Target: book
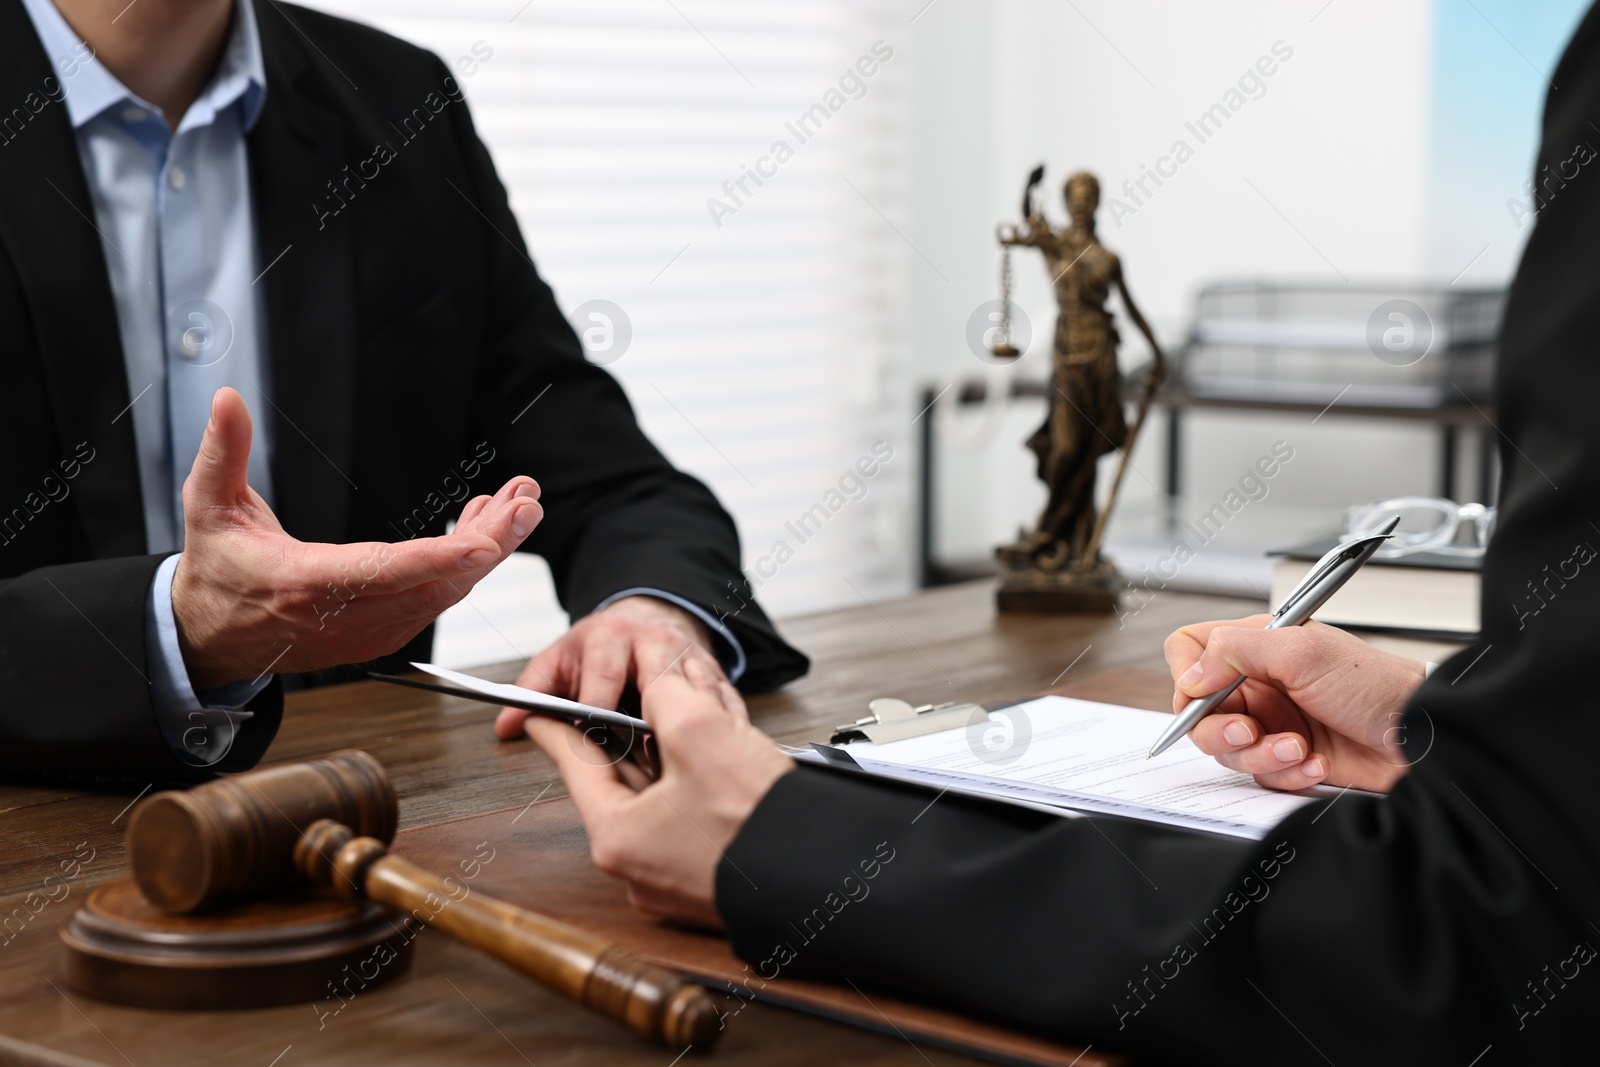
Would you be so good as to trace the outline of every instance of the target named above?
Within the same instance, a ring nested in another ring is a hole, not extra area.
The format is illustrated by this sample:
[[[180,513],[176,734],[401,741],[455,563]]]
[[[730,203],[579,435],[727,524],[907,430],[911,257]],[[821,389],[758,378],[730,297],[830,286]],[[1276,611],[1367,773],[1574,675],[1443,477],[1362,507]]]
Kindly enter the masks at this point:
[[[1481,596],[1481,557],[1422,552],[1391,559],[1375,557],[1316,613],[1315,619],[1332,625],[1450,641],[1473,640],[1480,630]],[[1275,609],[1307,574],[1317,559],[1337,542],[1332,537],[1268,554],[1278,557],[1273,569],[1269,604]]]

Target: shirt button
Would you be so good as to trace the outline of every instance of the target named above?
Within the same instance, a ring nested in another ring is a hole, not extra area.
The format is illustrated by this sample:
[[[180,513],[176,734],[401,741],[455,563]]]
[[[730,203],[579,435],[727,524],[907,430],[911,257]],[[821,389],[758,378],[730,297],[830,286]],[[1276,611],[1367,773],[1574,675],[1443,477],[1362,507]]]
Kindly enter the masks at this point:
[[[123,112],[123,116],[124,120],[131,123],[143,122],[147,116],[145,111],[141,108],[134,106],[129,106]]]
[[[174,190],[180,191],[184,189],[187,182],[187,176],[182,166],[174,165],[169,168],[169,183]]]

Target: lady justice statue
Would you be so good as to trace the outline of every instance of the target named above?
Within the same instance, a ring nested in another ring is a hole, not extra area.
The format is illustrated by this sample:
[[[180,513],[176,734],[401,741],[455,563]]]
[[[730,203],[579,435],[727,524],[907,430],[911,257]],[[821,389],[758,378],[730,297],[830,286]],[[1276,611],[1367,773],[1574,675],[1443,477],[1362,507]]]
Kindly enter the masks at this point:
[[[1094,217],[1099,201],[1099,182],[1090,172],[1075,172],[1064,183],[1064,198],[1071,224],[1056,230],[1033,203],[1034,188],[1043,177],[1042,165],[1032,173],[1023,198],[1024,223],[1020,227],[1002,224],[996,232],[1001,245],[1039,248],[1052,279],[1059,308],[1053,343],[1048,412],[1045,422],[1026,442],[1037,457],[1037,473],[1048,489],[1048,500],[1034,530],[1021,532],[1019,541],[996,549],[1003,576],[997,600],[1000,610],[1110,612],[1116,604],[1116,569],[1099,554],[1100,539],[1150,403],[1166,374],[1167,362],[1158,342],[1128,292],[1119,259],[1097,241]],[[1151,346],[1153,354],[1131,426],[1124,416],[1116,348],[1119,337],[1106,301],[1115,286],[1129,317]],[[1121,456],[1104,508],[1096,512],[1095,495],[1097,460],[1113,451]],[[993,350],[998,354],[1016,354],[1005,337]],[[1002,293],[1002,307],[1008,306],[1009,293]]]

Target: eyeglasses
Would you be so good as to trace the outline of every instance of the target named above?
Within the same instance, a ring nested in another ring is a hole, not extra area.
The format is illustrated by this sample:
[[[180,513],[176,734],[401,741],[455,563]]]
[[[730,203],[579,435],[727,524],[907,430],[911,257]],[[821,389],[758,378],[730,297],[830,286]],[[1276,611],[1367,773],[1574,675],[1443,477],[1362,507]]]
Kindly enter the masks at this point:
[[[1475,503],[1460,504],[1444,498],[1411,496],[1386,499],[1348,508],[1344,516],[1343,533],[1347,536],[1368,532],[1398,513],[1402,518],[1392,538],[1374,553],[1376,558],[1399,558],[1421,552],[1475,558],[1483,555],[1492,535],[1498,508]]]

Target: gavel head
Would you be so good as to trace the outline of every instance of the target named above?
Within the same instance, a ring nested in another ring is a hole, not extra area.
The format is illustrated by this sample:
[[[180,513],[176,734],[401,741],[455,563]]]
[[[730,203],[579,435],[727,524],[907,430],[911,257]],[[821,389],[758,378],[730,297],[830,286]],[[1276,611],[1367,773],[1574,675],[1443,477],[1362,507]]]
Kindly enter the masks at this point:
[[[304,830],[320,819],[332,819],[360,835],[390,843],[397,828],[397,797],[380,763],[364,751],[344,750],[322,759],[261,769],[213,781],[189,790],[158,793],[139,804],[131,818],[127,838],[130,863],[135,881],[150,901],[168,912],[187,913],[226,901],[279,889],[306,880],[296,870],[294,852]]]

